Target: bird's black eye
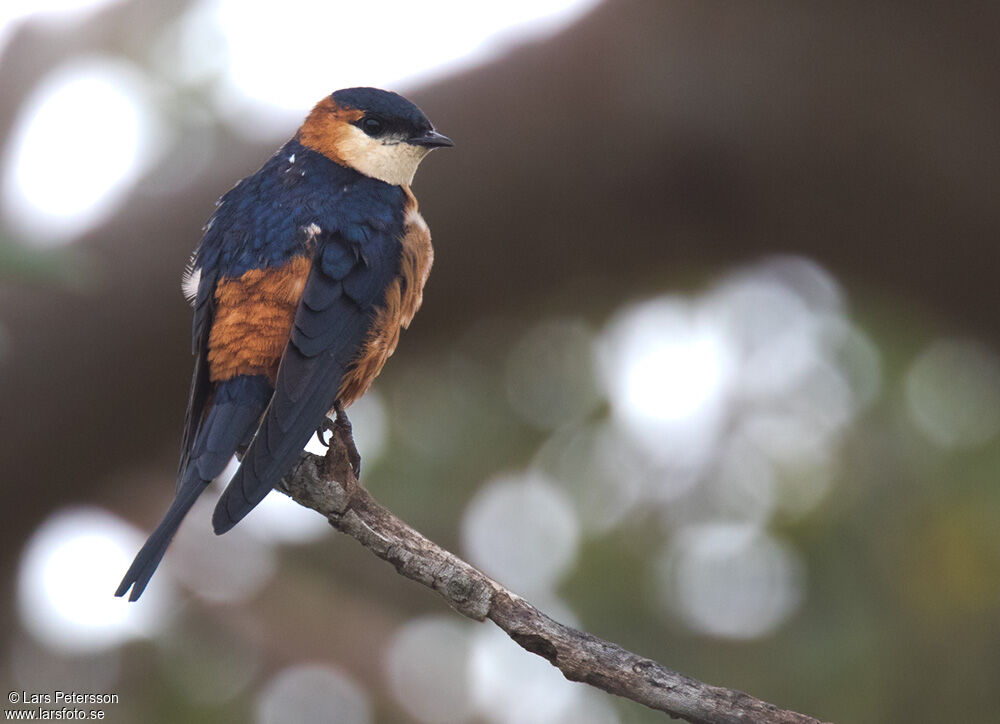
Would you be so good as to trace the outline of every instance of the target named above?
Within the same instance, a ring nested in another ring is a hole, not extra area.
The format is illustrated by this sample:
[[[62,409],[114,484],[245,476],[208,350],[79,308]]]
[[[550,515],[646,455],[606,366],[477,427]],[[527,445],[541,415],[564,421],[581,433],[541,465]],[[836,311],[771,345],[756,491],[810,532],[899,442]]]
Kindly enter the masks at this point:
[[[361,128],[366,134],[373,137],[379,135],[383,130],[383,122],[379,119],[375,117],[367,117],[362,120]]]

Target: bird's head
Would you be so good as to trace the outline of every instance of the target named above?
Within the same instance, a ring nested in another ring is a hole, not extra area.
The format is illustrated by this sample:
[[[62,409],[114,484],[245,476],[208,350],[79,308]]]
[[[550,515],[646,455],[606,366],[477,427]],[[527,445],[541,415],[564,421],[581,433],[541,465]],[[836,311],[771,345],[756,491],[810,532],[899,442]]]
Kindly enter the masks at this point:
[[[339,164],[353,168],[361,173],[393,185],[409,185],[421,160],[434,148],[454,145],[451,140],[435,131],[431,123],[419,108],[398,94],[373,88],[351,88],[337,91],[320,101],[307,116],[296,137],[301,144],[321,153]]]

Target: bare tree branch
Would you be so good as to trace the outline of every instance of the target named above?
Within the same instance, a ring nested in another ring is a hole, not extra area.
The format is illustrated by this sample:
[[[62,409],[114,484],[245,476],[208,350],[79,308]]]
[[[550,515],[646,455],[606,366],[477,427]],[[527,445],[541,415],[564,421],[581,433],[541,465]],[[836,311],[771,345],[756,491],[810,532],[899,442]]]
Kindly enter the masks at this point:
[[[294,469],[280,482],[279,489],[300,504],[322,513],[336,529],[352,537],[382,559],[394,565],[399,573],[436,591],[458,612],[479,622],[489,618],[523,648],[548,660],[569,680],[583,682],[695,724],[729,724],[753,722],[784,724],[820,724],[818,719],[780,708],[739,691],[712,686],[678,673],[614,644],[557,622],[468,563],[429,540],[383,507],[358,483],[347,460],[342,428],[334,429],[326,458],[304,453]]]

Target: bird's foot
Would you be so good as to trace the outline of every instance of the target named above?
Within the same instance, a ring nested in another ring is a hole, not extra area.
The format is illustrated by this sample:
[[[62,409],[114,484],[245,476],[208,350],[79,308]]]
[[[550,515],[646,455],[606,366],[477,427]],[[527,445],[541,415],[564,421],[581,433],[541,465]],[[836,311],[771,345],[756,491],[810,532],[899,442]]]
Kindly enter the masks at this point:
[[[333,432],[340,431],[340,436],[345,446],[347,457],[353,471],[356,479],[360,479],[361,463],[361,457],[357,449],[353,436],[353,428],[339,400],[334,406],[336,413],[336,418],[332,425]]]
[[[351,426],[351,421],[347,419],[347,414],[340,402],[335,402],[333,408],[337,415],[337,420],[332,420],[328,417],[323,417],[323,422],[316,431],[316,435],[321,443],[331,449],[327,454],[328,465],[332,455],[336,457],[340,455],[347,459],[356,480],[361,476],[361,455],[358,451],[358,446],[354,444],[354,430]],[[331,434],[329,438],[324,437],[327,433]]]

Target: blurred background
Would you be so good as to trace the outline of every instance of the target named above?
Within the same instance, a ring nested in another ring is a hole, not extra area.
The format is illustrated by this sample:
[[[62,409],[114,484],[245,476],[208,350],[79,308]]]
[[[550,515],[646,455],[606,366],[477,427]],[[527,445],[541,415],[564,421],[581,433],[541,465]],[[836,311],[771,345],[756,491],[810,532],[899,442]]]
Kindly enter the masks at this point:
[[[312,103],[336,88],[362,84],[396,88],[418,103],[457,147],[431,156],[414,184],[438,252],[422,311],[371,393],[352,410],[369,489],[398,515],[556,616],[691,675],[836,722],[995,722],[1000,705],[1000,285],[1000,6],[923,2],[759,3],[664,0],[510,0],[500,3],[184,0],[7,0],[0,11],[0,410],[2,679],[11,690],[119,693],[106,715],[111,722],[567,723],[609,724],[663,721],[662,715],[570,682],[487,625],[472,624],[277,493],[229,535],[216,539],[208,524],[214,494],[193,511],[139,605],[110,596],[133,555],[170,501],[190,371],[189,310],[179,292],[179,276],[217,197],[262,163],[291,134]]]

